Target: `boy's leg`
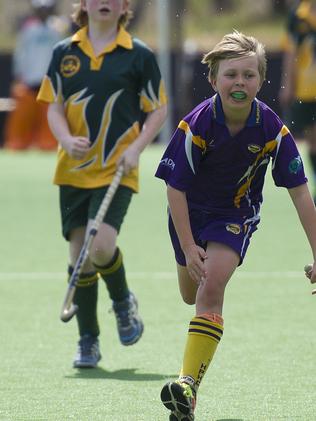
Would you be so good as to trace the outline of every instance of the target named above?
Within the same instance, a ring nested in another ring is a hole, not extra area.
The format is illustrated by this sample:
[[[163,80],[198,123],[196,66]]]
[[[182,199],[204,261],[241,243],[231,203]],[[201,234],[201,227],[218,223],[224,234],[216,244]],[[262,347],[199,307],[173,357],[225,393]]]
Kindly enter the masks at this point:
[[[206,281],[200,284],[198,290],[196,298],[196,315],[190,322],[182,367],[179,378],[176,382],[167,383],[163,388],[161,392],[161,400],[168,409],[172,411],[172,415],[175,420],[183,420],[182,415],[186,416],[188,421],[194,420],[194,411],[196,399],[196,393],[214,355],[223,333],[223,325],[222,312],[223,298],[226,285],[232,274],[238,265],[240,259],[236,252],[223,244],[210,243],[207,250],[208,257],[206,260],[208,277]],[[183,287],[183,282],[179,280],[180,285]],[[177,273],[181,273],[180,269]]]
[[[78,350],[73,364],[75,368],[92,368],[96,367],[98,362],[101,358],[99,347],[98,337],[100,332],[97,317],[98,282],[98,275],[95,271],[87,273],[82,273],[79,278],[73,301],[78,307],[78,310],[76,314],[80,338],[78,345]],[[73,269],[72,265],[68,268],[69,276],[71,276]]]
[[[105,282],[109,295],[112,301],[122,301],[126,299],[129,295],[129,290],[127,285],[125,269],[123,262],[123,257],[121,251],[117,248],[116,248],[113,256],[109,263],[103,266],[95,264],[94,265],[96,269],[99,273]]]
[[[136,343],[141,337],[143,330],[143,323],[138,314],[138,304],[134,294],[131,293],[128,288],[122,254],[120,250],[116,248],[114,255],[110,262],[104,266],[95,265],[96,269],[104,280],[106,284],[110,297],[113,302],[113,309],[116,316],[118,329],[120,340],[123,345],[130,345]]]
[[[100,331],[97,316],[98,284],[98,274],[88,258],[84,266],[80,275],[74,297],[74,304],[78,305],[78,309],[76,316],[80,338],[78,344],[78,350],[74,362],[74,367],[79,368],[91,368],[96,367],[101,357],[98,338]],[[68,269],[69,277],[70,278],[79,255],[84,240],[86,229],[85,225],[71,230],[69,237],[69,251],[71,264]]]
[[[117,320],[118,332],[122,345],[131,345],[138,341],[142,334],[143,330],[143,323],[138,314],[138,303],[133,293],[129,290],[126,278],[125,269],[122,254],[116,245],[117,236],[119,232],[132,197],[132,190],[120,185],[113,198],[110,206],[102,224],[100,226],[95,239],[94,239],[90,255],[96,269],[104,280],[113,303],[113,309]],[[89,213],[92,220],[105,194],[106,189],[97,189],[94,194]]]

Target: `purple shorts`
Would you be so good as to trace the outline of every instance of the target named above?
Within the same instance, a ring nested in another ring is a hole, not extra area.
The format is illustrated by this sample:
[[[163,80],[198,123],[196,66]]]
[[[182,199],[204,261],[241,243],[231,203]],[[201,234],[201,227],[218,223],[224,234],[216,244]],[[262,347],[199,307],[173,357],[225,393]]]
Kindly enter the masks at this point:
[[[257,226],[260,221],[258,214],[252,217],[236,216],[231,217],[214,215],[198,210],[190,210],[190,216],[191,230],[196,244],[205,249],[208,242],[215,242],[224,244],[233,249],[240,257],[240,261],[239,265],[241,265],[245,256],[252,234],[257,230]],[[185,256],[181,248],[179,241],[170,213],[169,214],[169,233],[174,250],[177,263],[182,266],[186,266]]]

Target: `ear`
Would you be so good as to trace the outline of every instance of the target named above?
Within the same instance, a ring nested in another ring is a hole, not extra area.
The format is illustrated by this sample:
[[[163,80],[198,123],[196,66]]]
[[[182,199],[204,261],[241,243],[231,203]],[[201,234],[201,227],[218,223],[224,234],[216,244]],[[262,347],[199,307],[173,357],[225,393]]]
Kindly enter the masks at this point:
[[[210,82],[211,85],[214,91],[217,92],[216,81],[216,79],[212,79]]]

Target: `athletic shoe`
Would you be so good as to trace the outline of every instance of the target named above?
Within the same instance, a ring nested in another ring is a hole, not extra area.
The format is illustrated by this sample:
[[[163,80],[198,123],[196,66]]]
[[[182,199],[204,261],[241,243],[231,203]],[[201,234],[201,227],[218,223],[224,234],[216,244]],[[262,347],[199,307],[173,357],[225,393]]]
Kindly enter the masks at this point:
[[[196,401],[196,394],[193,388],[188,384],[184,382],[178,380],[174,382],[169,382],[162,388],[161,393],[161,400],[164,405],[167,409],[171,411],[169,421],[194,421],[194,412]]]
[[[90,335],[85,335],[80,338],[78,344],[78,348],[77,353],[74,360],[73,365],[74,368],[95,368],[101,358],[101,355],[99,349],[99,343],[98,338]]]
[[[113,310],[115,314],[117,322],[117,327],[120,340],[123,345],[131,345],[137,342],[140,338],[143,332],[144,327],[141,319],[138,313],[138,304],[136,298],[133,293],[130,292],[128,297],[122,301],[113,301]]]

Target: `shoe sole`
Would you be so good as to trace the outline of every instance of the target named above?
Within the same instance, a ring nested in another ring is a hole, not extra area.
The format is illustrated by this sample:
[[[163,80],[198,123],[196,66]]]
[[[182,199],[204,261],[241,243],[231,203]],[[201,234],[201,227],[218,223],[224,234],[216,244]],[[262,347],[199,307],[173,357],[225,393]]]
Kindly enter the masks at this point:
[[[163,404],[168,410],[172,411],[170,418],[171,421],[193,421],[194,417],[192,413],[190,403],[187,398],[183,394],[183,388],[176,383],[168,382],[163,388],[161,392],[161,400]]]
[[[123,341],[120,339],[122,345],[127,346],[133,345],[134,344],[138,342],[142,335],[144,330],[144,325],[141,321],[141,325],[139,334],[135,337],[128,341]]]
[[[84,368],[82,369],[96,368],[98,364],[98,363],[101,359],[102,358],[100,354],[99,357],[96,363],[95,364],[82,362],[74,362],[73,364],[73,368]]]

